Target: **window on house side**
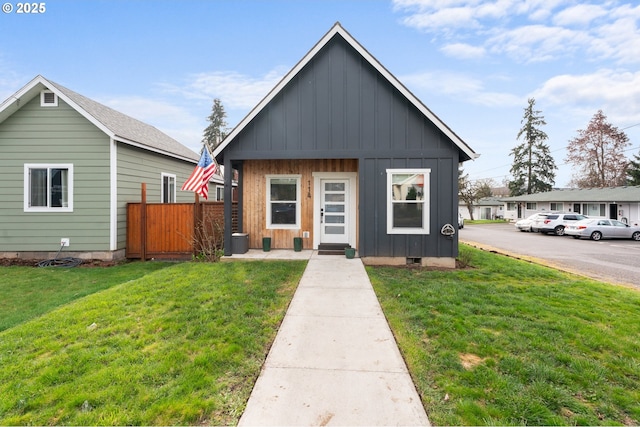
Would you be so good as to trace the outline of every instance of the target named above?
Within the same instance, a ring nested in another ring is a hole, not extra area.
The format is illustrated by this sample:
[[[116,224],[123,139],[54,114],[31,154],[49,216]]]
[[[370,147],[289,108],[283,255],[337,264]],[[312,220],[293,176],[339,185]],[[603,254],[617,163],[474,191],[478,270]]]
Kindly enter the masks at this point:
[[[219,201],[224,201],[224,187],[222,186],[216,186],[216,200]]]
[[[296,175],[271,175],[266,177],[267,181],[267,228],[274,229],[295,229],[300,228],[300,176]]]
[[[162,173],[161,194],[161,203],[175,203],[176,199],[176,176],[171,174]]]
[[[550,210],[560,212],[564,210],[564,204],[562,203],[556,203],[552,202],[551,204],[550,202]]]
[[[537,208],[537,203],[531,202],[527,202],[526,205],[526,209],[529,210],[536,210]]]
[[[73,165],[69,164],[24,164],[24,212],[47,212],[51,211],[60,212],[73,212]]]
[[[429,234],[429,195],[430,169],[387,169],[387,234]]]

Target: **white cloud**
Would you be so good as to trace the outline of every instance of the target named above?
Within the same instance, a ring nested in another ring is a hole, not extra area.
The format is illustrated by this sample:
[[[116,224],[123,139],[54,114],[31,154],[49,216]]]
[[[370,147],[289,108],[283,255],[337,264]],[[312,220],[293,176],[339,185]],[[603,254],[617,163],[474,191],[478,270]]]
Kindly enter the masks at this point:
[[[491,52],[508,55],[519,62],[530,63],[547,61],[559,57],[586,44],[590,39],[588,35],[582,32],[558,27],[552,27],[541,25],[530,25],[502,31],[490,38],[487,43],[491,46]]]
[[[523,100],[519,97],[505,92],[498,92],[486,90],[482,81],[464,74],[447,71],[440,71],[438,72],[428,72],[402,76],[400,80],[409,87],[414,88],[415,93],[430,93],[441,94],[458,99],[471,104],[492,107],[499,107],[516,106],[522,104]]]
[[[599,109],[603,110],[615,125],[637,123],[640,116],[640,71],[619,71],[608,69],[603,69],[594,73],[578,75],[565,74],[556,76],[546,81],[535,93],[536,99],[543,99],[548,103],[563,107],[570,111],[591,116]]]
[[[226,108],[248,110],[254,107],[279,81],[286,74],[281,68],[277,68],[262,76],[255,77],[231,71],[225,72],[220,71],[196,74],[189,77],[187,82],[182,86],[163,84],[162,88],[166,91],[179,94],[188,99],[197,99],[211,101],[218,97]]]
[[[481,58],[485,56],[486,52],[484,48],[485,47],[475,46],[463,43],[451,43],[453,44],[448,44],[442,47],[441,50],[445,55],[456,58],[463,59],[470,59]]]
[[[394,0],[394,11],[405,15],[401,20],[404,25],[426,32],[444,36],[449,43],[441,49],[448,55],[462,59],[475,58],[479,56],[465,56],[460,47],[465,44],[470,45],[469,40],[473,37],[473,45],[482,46],[485,53],[496,55],[506,55],[517,62],[530,63],[572,58],[588,61],[600,61],[613,60],[620,64],[640,63],[640,31],[637,24],[640,19],[640,6],[631,3],[603,2],[592,4],[578,4],[564,0],[495,0],[490,2],[478,0]]]
[[[553,17],[553,21],[556,25],[563,26],[569,26],[576,25],[585,26],[589,24],[595,19],[606,15],[608,11],[599,5],[582,4],[574,6],[562,10]]]

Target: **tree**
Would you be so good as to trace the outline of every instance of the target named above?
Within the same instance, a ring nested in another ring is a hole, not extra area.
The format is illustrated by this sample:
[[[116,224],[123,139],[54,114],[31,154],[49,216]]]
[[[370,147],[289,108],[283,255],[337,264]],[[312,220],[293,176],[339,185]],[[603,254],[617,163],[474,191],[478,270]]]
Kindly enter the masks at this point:
[[[547,124],[540,111],[535,109],[535,99],[530,97],[521,122],[522,126],[517,135],[518,141],[522,136],[524,141],[510,151],[514,159],[510,171],[513,177],[508,185],[511,196],[548,191],[552,189],[555,179],[555,172],[557,168],[554,160],[550,153],[549,147],[545,142],[548,138],[547,134],[539,128]]]
[[[474,219],[473,214],[475,204],[480,198],[492,196],[491,187],[493,183],[492,179],[481,180],[474,182],[470,181],[468,174],[463,175],[464,171],[460,168],[458,182],[459,194],[459,198],[463,201],[467,208],[472,221]]]
[[[211,153],[215,148],[224,138],[228,132],[226,119],[226,112],[219,98],[214,99],[211,113],[206,120],[210,123],[205,129],[203,139],[202,138],[203,145],[207,146]]]
[[[640,154],[634,155],[635,160],[630,160],[627,170],[627,185],[637,186],[640,185]]]
[[[616,127],[610,124],[603,112],[599,110],[593,117],[589,123],[586,130],[578,130],[578,136],[568,142],[566,162],[573,164],[574,171],[572,183],[579,188],[618,186],[624,185],[626,181],[627,169],[629,163],[624,154],[624,149],[630,144],[627,135]]]

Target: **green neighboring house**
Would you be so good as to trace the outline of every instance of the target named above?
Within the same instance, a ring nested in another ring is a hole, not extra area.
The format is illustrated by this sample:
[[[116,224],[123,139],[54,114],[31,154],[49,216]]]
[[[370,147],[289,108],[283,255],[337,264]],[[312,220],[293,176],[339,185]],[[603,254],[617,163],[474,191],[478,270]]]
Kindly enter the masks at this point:
[[[41,76],[38,76],[0,105],[0,178],[3,184],[0,188],[0,258],[44,259],[52,257],[61,248],[61,239],[68,239],[69,246],[64,248],[63,255],[90,259],[114,260],[124,258],[126,242],[126,206],[128,202],[139,202],[141,197],[141,183],[147,183],[147,202],[190,202],[194,200],[194,193],[179,191],[180,187],[191,173],[199,158],[197,154],[157,129],[85,97]]]

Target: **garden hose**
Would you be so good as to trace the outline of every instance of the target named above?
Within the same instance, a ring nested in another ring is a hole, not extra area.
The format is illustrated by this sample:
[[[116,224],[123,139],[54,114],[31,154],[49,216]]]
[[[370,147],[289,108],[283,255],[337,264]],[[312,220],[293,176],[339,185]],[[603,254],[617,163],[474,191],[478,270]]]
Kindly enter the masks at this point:
[[[82,262],[81,258],[66,257],[58,259],[58,258],[64,246],[62,244],[56,255],[53,259],[45,260],[38,262],[37,265],[39,267],[63,267],[70,268],[79,266]]]

